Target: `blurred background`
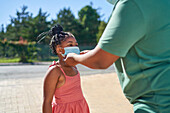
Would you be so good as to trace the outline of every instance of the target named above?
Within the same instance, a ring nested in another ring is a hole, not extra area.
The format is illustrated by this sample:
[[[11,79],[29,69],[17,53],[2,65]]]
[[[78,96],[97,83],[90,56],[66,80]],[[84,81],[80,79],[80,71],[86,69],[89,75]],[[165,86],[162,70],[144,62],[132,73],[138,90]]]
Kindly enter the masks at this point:
[[[35,62],[50,61],[55,60],[58,58],[52,54],[49,48],[50,39],[46,38],[39,43],[38,44],[37,36],[41,33],[50,30],[50,28],[58,23],[64,28],[64,31],[70,32],[74,34],[79,44],[81,50],[89,49],[93,49],[97,43],[101,36],[106,26],[113,8],[114,7],[105,0],[76,0],[78,1],[72,0],[48,0],[50,1],[44,0],[9,0],[7,1],[1,0],[0,15],[1,13],[0,22],[0,63],[5,63],[24,62],[22,63],[31,62]]]
[[[49,66],[53,60],[57,60],[58,57],[52,54],[50,50],[49,45],[50,39],[46,38],[39,43],[38,44],[37,36],[41,33],[47,31],[52,27],[58,23],[64,28],[64,31],[70,32],[74,34],[79,44],[80,50],[92,49],[96,46],[106,26],[113,8],[114,7],[105,0],[0,0],[1,5],[0,10],[0,113],[41,113],[42,109],[43,93],[43,82],[45,74]],[[91,113],[132,113],[132,107],[123,95],[113,65],[105,70],[96,70],[90,69],[82,65],[76,65],[81,75],[82,84],[82,88],[85,96],[89,105]]]

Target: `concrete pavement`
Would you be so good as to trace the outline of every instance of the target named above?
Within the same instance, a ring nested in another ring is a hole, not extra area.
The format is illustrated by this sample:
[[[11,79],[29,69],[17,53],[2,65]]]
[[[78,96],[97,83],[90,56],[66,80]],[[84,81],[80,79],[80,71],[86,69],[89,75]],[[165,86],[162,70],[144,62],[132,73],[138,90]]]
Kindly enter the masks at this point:
[[[42,65],[22,65],[4,66],[0,66],[0,113],[41,113],[42,101],[42,91],[44,75],[46,71],[48,68],[49,64],[46,64]],[[92,80],[91,78],[91,74],[90,76],[82,76],[82,84],[84,93],[91,108],[92,113],[125,113],[124,111],[120,112],[122,111],[115,112],[113,107],[112,104],[109,104],[114,98],[110,97],[109,98],[110,102],[109,103],[108,99],[104,99],[101,104],[98,104],[97,99],[101,96],[100,94],[96,94],[95,92],[99,92],[97,93],[104,92],[101,89],[96,87],[93,89],[91,89],[95,87],[90,87],[89,85],[96,86],[95,80],[96,82],[96,79],[99,83],[97,83],[99,87],[99,85],[100,81],[101,81],[105,78],[101,78],[97,76],[97,80],[94,76]],[[95,74],[103,72],[103,74],[109,73],[113,73],[113,69],[104,70],[106,71],[98,70],[97,71],[97,72],[83,68],[80,65],[79,69],[81,74],[88,75],[90,74],[90,72],[95,75]],[[128,112],[128,109],[126,113],[130,113],[132,111],[131,107],[132,107],[127,101],[121,94],[122,99],[119,104],[123,103],[122,104],[122,106],[127,107],[125,106],[130,107]],[[102,106],[106,106],[107,104],[105,101],[108,102],[108,103],[109,108],[104,111],[106,112],[99,112],[103,110]],[[111,86],[105,86],[106,92],[111,91],[109,88]],[[114,91],[114,89],[113,92],[109,92],[111,93],[115,92]],[[109,79],[111,78],[107,78],[105,79]],[[112,83],[112,81],[109,82]]]

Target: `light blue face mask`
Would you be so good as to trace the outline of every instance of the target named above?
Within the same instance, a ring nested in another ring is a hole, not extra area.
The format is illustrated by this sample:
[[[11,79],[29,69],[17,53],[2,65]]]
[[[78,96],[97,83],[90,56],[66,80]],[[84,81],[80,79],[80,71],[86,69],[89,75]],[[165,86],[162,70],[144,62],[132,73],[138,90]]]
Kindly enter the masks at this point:
[[[108,2],[114,5],[118,0],[107,0]]]
[[[80,50],[79,47],[75,46],[73,47],[66,47],[64,48],[65,52],[63,55],[64,56],[68,54],[69,53],[73,53],[80,54]]]

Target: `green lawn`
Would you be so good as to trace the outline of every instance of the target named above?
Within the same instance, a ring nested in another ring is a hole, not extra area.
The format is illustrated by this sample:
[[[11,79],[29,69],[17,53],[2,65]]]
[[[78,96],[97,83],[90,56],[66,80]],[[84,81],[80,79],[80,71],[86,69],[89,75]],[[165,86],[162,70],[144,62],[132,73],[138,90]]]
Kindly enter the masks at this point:
[[[20,58],[0,58],[0,63],[14,63],[19,62]]]
[[[20,61],[20,58],[0,58],[0,63],[16,63]],[[42,62],[55,61],[53,60],[57,61],[58,59],[58,57],[52,57],[54,56],[51,57],[47,59],[38,60],[32,59],[34,60],[29,60],[29,62]]]

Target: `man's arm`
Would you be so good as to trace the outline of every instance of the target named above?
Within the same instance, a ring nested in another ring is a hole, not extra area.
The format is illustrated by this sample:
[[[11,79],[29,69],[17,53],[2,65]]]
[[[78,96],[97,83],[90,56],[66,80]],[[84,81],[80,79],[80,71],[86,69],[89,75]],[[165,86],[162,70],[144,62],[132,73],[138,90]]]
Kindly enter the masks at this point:
[[[71,54],[73,53],[68,54],[65,60],[65,63],[70,66],[75,66],[73,65],[81,64],[93,69],[105,69],[112,65],[118,58],[119,60],[119,56],[114,55],[105,51],[100,48],[101,47],[96,46],[95,49],[92,50],[85,54],[81,55]]]

